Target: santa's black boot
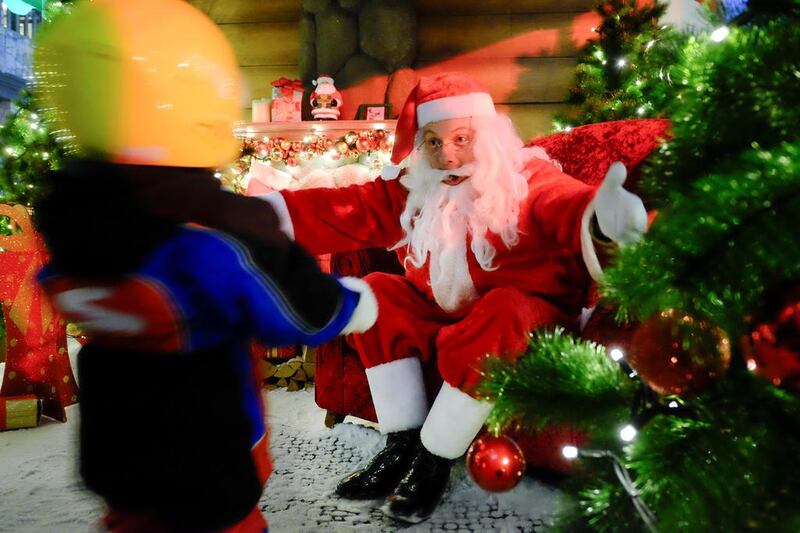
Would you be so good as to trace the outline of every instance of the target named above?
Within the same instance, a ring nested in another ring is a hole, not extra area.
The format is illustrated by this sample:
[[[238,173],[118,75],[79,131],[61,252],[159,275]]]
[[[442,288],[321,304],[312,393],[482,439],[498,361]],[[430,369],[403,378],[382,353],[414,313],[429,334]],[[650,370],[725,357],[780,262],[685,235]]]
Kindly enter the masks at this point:
[[[408,470],[413,458],[419,439],[419,428],[410,430],[388,433],[386,445],[371,461],[366,467],[349,475],[338,484],[336,492],[339,496],[349,499],[374,499],[383,498],[391,492]]]
[[[427,519],[434,511],[440,502],[447,488],[453,461],[433,454],[420,444],[417,449],[413,461],[409,470],[381,508],[384,514],[397,520],[409,523],[417,523]]]

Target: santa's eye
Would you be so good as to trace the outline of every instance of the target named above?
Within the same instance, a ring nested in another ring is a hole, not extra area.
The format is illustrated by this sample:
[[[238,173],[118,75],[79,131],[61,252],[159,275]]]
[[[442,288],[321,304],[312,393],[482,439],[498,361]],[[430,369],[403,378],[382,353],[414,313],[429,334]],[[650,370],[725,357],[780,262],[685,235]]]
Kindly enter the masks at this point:
[[[459,146],[463,146],[467,145],[471,142],[471,138],[465,135],[460,135],[455,138],[455,144]]]
[[[437,139],[429,139],[427,142],[427,146],[432,149],[438,149],[442,147],[442,143],[441,140]]]

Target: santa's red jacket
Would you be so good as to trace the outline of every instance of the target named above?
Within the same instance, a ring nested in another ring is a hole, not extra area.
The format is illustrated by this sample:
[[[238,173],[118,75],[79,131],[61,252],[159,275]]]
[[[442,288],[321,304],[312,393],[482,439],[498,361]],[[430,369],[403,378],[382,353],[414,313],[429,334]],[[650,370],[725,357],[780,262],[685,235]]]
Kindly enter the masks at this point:
[[[483,270],[467,247],[469,273],[477,295],[462,309],[446,312],[437,305],[431,289],[427,263],[420,269],[405,261],[405,280],[388,281],[385,273],[366,277],[378,299],[379,308],[377,340],[367,342],[357,340],[356,345],[367,368],[412,355],[426,360],[435,353],[444,379],[457,388],[467,389],[478,379],[476,361],[487,353],[515,357],[527,346],[527,333],[538,327],[563,323],[570,325],[578,316],[589,286],[589,278],[581,257],[582,232],[586,233],[585,214],[597,190],[565,174],[547,160],[532,159],[525,164],[530,192],[520,205],[518,244],[508,249],[497,234],[488,236],[496,251],[492,271]],[[284,230],[314,255],[376,247],[390,248],[404,237],[400,222],[408,193],[401,180],[378,180],[366,184],[339,189],[312,189],[280,193],[283,200],[268,197],[282,217]],[[457,323],[465,323],[472,333],[457,331]],[[408,253],[404,246],[397,253],[402,263]],[[417,292],[419,297],[409,301],[406,292]],[[465,320],[478,313],[482,320]],[[360,337],[376,337],[371,330]]]

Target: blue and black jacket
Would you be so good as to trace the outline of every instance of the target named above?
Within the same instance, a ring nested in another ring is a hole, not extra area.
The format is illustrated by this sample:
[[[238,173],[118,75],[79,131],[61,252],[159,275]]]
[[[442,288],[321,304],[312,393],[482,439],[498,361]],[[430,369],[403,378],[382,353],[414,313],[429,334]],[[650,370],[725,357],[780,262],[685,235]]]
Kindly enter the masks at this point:
[[[254,337],[269,345],[318,344],[339,334],[347,326],[360,296],[318,270],[317,263],[278,230],[277,217],[267,203],[222,191],[210,172],[191,169],[126,166],[80,161],[48,176],[47,193],[35,207],[36,223],[53,255],[39,279],[66,318],[82,323],[91,340],[79,354],[81,473],[87,486],[105,498],[113,509],[154,513],[180,531],[211,531],[234,523],[248,515],[259,498],[270,469],[261,394],[247,346]]]

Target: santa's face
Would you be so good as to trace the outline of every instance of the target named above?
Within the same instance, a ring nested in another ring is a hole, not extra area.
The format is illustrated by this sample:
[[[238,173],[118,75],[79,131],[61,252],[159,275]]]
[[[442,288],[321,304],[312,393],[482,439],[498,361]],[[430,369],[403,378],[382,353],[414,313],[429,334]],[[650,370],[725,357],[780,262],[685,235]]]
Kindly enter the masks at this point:
[[[473,143],[474,131],[471,127],[471,118],[454,118],[431,123],[425,126],[423,130],[423,141],[421,147],[430,166],[435,169],[442,170],[456,170],[470,164],[474,161]],[[455,173],[446,177],[441,181],[447,185],[457,185],[470,177],[462,173]]]

